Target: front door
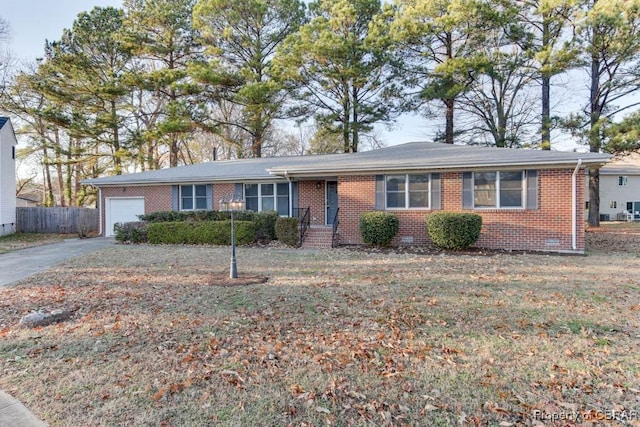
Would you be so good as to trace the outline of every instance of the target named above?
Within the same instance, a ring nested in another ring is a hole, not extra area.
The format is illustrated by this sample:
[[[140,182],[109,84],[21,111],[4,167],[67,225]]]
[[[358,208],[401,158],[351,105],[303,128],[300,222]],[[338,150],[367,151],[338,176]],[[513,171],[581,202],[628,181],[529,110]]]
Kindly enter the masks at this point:
[[[640,202],[638,201],[634,201],[633,204],[633,209],[632,211],[634,220],[640,220]]]
[[[338,205],[338,195],[337,191],[338,185],[337,181],[326,181],[326,225],[332,225],[337,211]]]

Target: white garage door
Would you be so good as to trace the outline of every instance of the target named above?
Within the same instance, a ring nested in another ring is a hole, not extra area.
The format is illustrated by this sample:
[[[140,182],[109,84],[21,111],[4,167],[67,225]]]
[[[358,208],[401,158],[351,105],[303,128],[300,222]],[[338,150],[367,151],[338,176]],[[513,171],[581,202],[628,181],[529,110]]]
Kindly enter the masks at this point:
[[[119,223],[138,221],[139,219],[136,215],[141,215],[145,213],[145,206],[144,197],[138,198],[107,198],[105,203],[106,207],[105,212],[105,223],[106,227],[105,232],[105,236],[114,236],[113,228],[114,224]]]

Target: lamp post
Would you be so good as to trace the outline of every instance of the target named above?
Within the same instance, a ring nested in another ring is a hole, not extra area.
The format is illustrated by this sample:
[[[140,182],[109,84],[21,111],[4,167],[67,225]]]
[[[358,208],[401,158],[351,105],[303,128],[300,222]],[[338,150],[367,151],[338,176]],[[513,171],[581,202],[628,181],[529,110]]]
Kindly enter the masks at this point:
[[[234,195],[228,202],[223,198],[221,201],[221,205],[231,212],[231,246],[232,250],[231,255],[230,274],[230,278],[234,279],[238,278],[236,259],[236,250],[235,227],[235,220],[234,213],[239,210],[243,210],[244,206],[244,201],[240,198],[236,198]]]

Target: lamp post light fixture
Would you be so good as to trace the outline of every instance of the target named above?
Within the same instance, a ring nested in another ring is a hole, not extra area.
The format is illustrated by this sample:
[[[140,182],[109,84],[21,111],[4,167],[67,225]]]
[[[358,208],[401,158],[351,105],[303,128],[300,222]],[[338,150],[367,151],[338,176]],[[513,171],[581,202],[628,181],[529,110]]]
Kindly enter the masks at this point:
[[[244,210],[244,200],[241,198],[236,198],[235,195],[228,200],[228,201],[224,198],[220,201],[221,207],[225,209],[230,211],[231,215],[231,247],[232,251],[231,253],[230,276],[231,279],[235,279],[238,278],[236,258],[236,250],[235,227],[235,218],[234,213],[237,211]]]

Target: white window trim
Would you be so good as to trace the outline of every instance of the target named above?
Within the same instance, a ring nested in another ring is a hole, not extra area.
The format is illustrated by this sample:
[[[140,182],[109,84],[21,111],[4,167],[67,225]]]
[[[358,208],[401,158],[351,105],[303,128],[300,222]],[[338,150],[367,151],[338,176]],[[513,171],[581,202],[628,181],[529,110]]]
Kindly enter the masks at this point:
[[[526,209],[527,203],[527,183],[525,170],[520,170],[521,174],[521,198],[522,202],[521,206],[506,206],[504,207],[500,205],[501,200],[500,195],[500,172],[502,171],[496,170],[496,206],[489,207],[485,206],[480,206],[476,207],[475,202],[475,180],[476,172],[472,172],[472,191],[473,189],[472,199],[473,209],[480,210],[494,210],[498,209],[505,210],[521,210]],[[503,172],[516,172],[519,170],[506,170]],[[488,171],[490,173],[495,171]]]
[[[384,180],[385,210],[396,210],[400,211],[409,210],[431,210],[432,200],[432,182],[431,173],[412,173],[402,174],[390,174],[384,175]],[[410,196],[409,179],[409,175],[426,175],[428,178],[428,190],[427,207],[409,207]],[[405,175],[405,189],[404,193],[405,197],[405,207],[389,207],[388,205],[387,176],[395,176],[397,175]]]
[[[618,179],[618,186],[624,186],[628,185],[628,176],[619,176]]]
[[[206,208],[196,208],[197,204],[196,190],[196,186],[205,186],[205,205],[206,203],[206,184],[179,184],[179,205],[180,211],[187,211],[206,210]],[[185,209],[183,206],[183,193],[182,195],[183,187],[190,186],[192,187],[192,197],[191,195],[193,209]]]

